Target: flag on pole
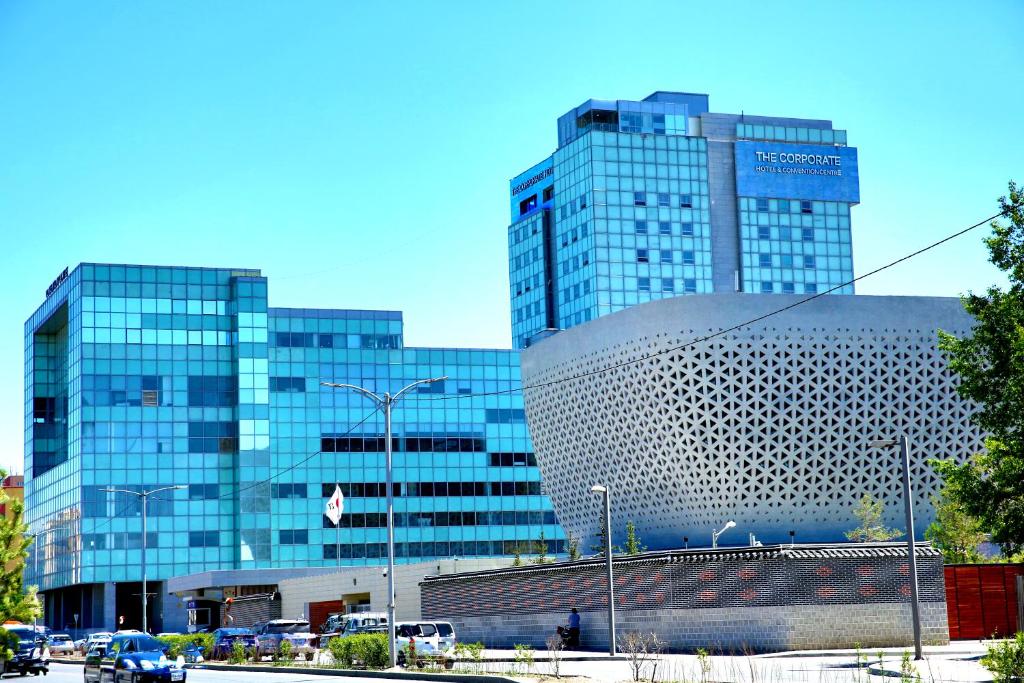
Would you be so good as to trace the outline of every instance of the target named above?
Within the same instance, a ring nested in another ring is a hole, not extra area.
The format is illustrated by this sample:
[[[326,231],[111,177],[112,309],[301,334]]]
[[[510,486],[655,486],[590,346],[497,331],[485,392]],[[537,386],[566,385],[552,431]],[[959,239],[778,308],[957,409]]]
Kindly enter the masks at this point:
[[[326,505],[325,514],[332,522],[337,527],[344,508],[344,498],[339,485],[336,485],[336,489]]]

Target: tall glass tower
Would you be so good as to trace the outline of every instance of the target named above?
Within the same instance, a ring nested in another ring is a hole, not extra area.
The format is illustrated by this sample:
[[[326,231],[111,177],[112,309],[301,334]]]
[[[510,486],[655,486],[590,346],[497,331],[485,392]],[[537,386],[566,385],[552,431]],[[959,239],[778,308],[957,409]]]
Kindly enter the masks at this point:
[[[846,131],[833,129],[831,121],[710,113],[707,95],[658,91],[641,101],[589,100],[558,118],[558,147],[552,155],[510,180],[509,246],[513,342],[520,349],[552,330],[564,329],[636,304],[672,296],[736,291],[780,294],[853,293],[852,285],[839,286],[853,278],[849,208],[860,201],[856,149],[848,146]]]

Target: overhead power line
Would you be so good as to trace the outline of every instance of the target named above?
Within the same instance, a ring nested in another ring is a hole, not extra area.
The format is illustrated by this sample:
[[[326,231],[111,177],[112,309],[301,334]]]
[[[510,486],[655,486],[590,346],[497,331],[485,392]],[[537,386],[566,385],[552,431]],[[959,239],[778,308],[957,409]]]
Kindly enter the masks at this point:
[[[456,400],[478,397],[512,394],[574,381],[597,375],[691,347],[759,322],[803,305],[886,270],[920,255],[963,235],[1005,215],[1005,212],[1001,211],[966,227],[946,236],[939,240],[859,276],[808,297],[724,329],[696,338],[684,343],[613,364],[605,367],[580,373],[573,376],[525,385],[518,389],[511,389],[463,394],[428,396],[416,395],[416,401],[433,401]]]

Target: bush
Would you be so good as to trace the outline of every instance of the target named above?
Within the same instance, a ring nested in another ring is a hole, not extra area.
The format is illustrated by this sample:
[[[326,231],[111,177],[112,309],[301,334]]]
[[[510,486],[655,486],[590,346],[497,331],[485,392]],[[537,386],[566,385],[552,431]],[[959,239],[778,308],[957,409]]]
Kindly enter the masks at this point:
[[[344,637],[336,637],[331,639],[327,645],[336,668],[350,668],[356,666],[362,666],[368,669],[380,669],[387,668],[389,663],[387,633],[371,633],[369,634],[360,634]]]
[[[247,661],[250,655],[255,655],[255,650],[252,648],[246,648],[245,644],[239,640],[235,640],[232,644],[232,648],[228,656],[230,662],[234,664],[241,664]]]
[[[19,647],[19,639],[17,635],[4,628],[0,628],[0,662],[12,660]]]
[[[995,642],[988,646],[986,654],[980,659],[980,663],[993,674],[994,683],[1007,683],[1024,680],[1024,632],[1019,632],[1014,638]]]
[[[161,636],[157,639],[169,646],[167,657],[173,659],[180,655],[183,655],[185,650],[190,645],[194,645],[203,648],[202,653],[205,658],[209,658],[212,654],[213,644],[214,638],[212,633],[193,633],[191,634],[185,634],[169,636]]]
[[[276,652],[274,658],[275,661],[286,663],[290,663],[294,660],[293,647],[292,643],[286,639],[282,639],[279,644],[278,650]]]

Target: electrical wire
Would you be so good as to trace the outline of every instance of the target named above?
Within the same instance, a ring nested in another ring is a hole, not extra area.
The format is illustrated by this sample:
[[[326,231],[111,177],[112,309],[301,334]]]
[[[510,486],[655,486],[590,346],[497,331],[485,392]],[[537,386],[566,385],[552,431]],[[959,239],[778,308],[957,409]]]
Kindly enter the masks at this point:
[[[1006,214],[1005,210],[993,215],[955,232],[939,240],[866,273],[795,302],[724,329],[696,338],[684,343],[597,369],[584,372],[568,377],[545,381],[512,389],[463,394],[449,394],[433,396],[415,396],[416,401],[440,401],[513,394],[547,387],[590,377],[691,347],[759,322],[820,298],[900,264],[980,227]]]

